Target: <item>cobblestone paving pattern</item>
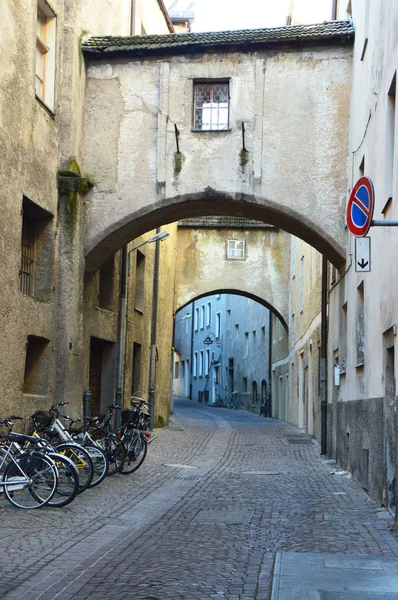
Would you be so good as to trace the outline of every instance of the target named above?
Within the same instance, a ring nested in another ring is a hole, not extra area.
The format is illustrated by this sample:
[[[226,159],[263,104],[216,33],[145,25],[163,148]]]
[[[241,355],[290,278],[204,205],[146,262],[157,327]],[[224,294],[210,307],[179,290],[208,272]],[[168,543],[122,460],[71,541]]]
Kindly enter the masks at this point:
[[[19,511],[1,499],[0,597],[8,599],[41,600],[96,599],[131,600],[182,600],[216,598],[231,600],[265,600],[269,598],[273,562],[276,551],[319,552],[398,557],[398,543],[392,532],[392,519],[374,503],[355,482],[345,477],[326,474],[336,468],[320,458],[318,444],[289,444],[289,437],[301,434],[292,426],[242,411],[211,408],[186,401],[177,401],[171,427],[158,431],[159,438],[150,445],[147,460],[137,472],[128,476],[117,475],[79,496],[68,508]],[[253,512],[249,523],[228,524],[228,518],[239,510]],[[200,511],[216,511],[217,524],[199,524]]]

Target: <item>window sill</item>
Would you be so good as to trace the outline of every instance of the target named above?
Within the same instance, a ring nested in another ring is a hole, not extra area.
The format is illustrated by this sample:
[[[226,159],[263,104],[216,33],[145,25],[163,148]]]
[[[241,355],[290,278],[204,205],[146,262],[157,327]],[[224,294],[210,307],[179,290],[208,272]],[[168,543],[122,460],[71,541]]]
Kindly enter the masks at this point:
[[[38,102],[54,120],[55,118],[55,111],[48,106],[45,102],[45,101],[40,98],[39,96],[35,95],[36,99]]]
[[[359,369],[364,367],[364,362],[360,362],[356,364],[355,367],[355,368]]]
[[[208,130],[208,129],[204,130],[198,129],[200,130],[195,129],[191,129],[192,134],[193,133],[208,134],[216,134],[229,133],[233,130],[230,128],[226,129],[220,129],[222,130],[212,129]]]
[[[134,311],[140,315],[143,316],[144,312],[142,309],[135,307],[134,306]]]

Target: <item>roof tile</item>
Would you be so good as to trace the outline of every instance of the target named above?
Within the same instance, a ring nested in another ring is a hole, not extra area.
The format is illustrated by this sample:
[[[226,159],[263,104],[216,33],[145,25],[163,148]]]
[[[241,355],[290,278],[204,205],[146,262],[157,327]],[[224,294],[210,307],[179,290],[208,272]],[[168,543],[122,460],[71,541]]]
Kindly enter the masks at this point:
[[[265,44],[281,42],[301,42],[316,40],[323,40],[340,39],[344,41],[352,40],[354,36],[354,28],[351,21],[331,21],[318,24],[286,26],[273,28],[231,31],[223,31],[203,33],[195,33],[118,37],[109,36],[101,37],[91,37],[83,43],[82,48],[86,54],[95,55],[118,53],[132,53],[147,54],[163,52],[171,53],[217,46],[246,46],[250,47]]]

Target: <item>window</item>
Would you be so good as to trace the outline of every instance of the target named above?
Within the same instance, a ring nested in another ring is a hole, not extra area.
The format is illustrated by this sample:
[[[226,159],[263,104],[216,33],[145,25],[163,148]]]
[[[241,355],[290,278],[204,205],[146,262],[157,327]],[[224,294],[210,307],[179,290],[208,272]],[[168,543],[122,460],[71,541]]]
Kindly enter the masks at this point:
[[[208,349],[206,350],[205,361],[205,375],[207,376],[209,375],[210,367],[210,350]]]
[[[200,350],[199,359],[198,376],[201,377],[203,376],[204,370],[204,351],[202,350],[201,352]]]
[[[221,313],[217,313],[216,316],[216,331],[215,329],[216,338],[220,338],[221,336]]]
[[[216,81],[208,82],[194,82],[194,120],[193,129],[196,131],[208,131],[227,130],[229,127],[229,81]]]
[[[194,319],[194,330],[197,331],[198,331],[199,325],[199,308],[195,308]]]
[[[112,311],[116,310],[115,278],[115,255],[114,255],[104,263],[99,272],[99,295],[98,297],[99,307]]]
[[[183,379],[185,378],[185,361],[182,361],[178,364],[180,364],[180,378]]]
[[[256,381],[253,381],[252,384],[252,403],[253,405],[257,405],[257,385]]]
[[[205,312],[206,308],[205,305],[203,305],[201,306],[200,315],[200,329],[204,329],[205,317]]]
[[[26,355],[23,390],[23,394],[44,395],[48,394],[47,393],[49,368],[50,364],[49,339],[33,336],[28,336]]]
[[[36,53],[36,65],[35,88],[36,97],[38,98],[52,111],[54,110],[55,100],[54,96],[55,84],[55,60],[56,38],[56,16],[48,4],[47,0],[38,0],[37,5]]]
[[[249,332],[245,332],[244,337],[245,335],[244,342],[244,356],[248,356],[249,352]]]
[[[211,302],[208,302],[207,304],[206,321],[206,327],[210,327],[211,323],[211,311],[212,307],[211,306]]]
[[[145,286],[145,255],[138,250],[137,249],[136,262],[135,283],[134,306],[135,310],[142,313],[144,312]]]
[[[230,330],[231,326],[231,310],[229,309],[227,309],[227,325],[226,323],[227,330]]]
[[[35,258],[36,220],[27,214],[23,213],[22,218],[22,230],[21,253],[20,285],[21,292],[27,295],[33,295],[34,264]]]
[[[193,356],[193,377],[197,377],[198,367],[198,354],[196,351]]]
[[[175,364],[175,369],[174,378],[177,379],[179,378],[179,367],[180,365],[179,361],[176,361]]]
[[[386,157],[386,193],[387,191],[386,200],[387,203],[381,212],[385,215],[386,211],[390,207],[393,194],[394,166],[395,162],[394,158],[395,152],[395,140],[396,118],[396,73],[395,73],[388,93],[387,106],[387,122]]]
[[[19,274],[20,278],[20,291],[24,294],[44,300],[48,300],[52,294],[52,267],[54,246],[53,241],[52,222],[53,216],[24,196],[22,206],[21,256],[20,270]]]
[[[245,240],[227,240],[226,257],[228,259],[241,260],[245,260]]]
[[[235,325],[235,338],[238,339],[239,337],[239,325],[237,322]]]
[[[141,366],[142,346],[139,344],[134,342],[133,345],[132,368],[131,390],[131,394],[135,395],[139,394],[141,387]]]

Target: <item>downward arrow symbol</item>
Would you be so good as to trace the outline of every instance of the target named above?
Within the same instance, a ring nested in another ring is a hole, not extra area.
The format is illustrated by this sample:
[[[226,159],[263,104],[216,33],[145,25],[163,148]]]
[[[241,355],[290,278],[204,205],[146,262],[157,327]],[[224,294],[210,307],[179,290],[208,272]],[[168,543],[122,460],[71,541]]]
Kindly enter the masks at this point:
[[[363,259],[359,262],[358,260],[358,266],[362,269],[363,269],[368,265],[368,261],[364,262],[366,261]]]

